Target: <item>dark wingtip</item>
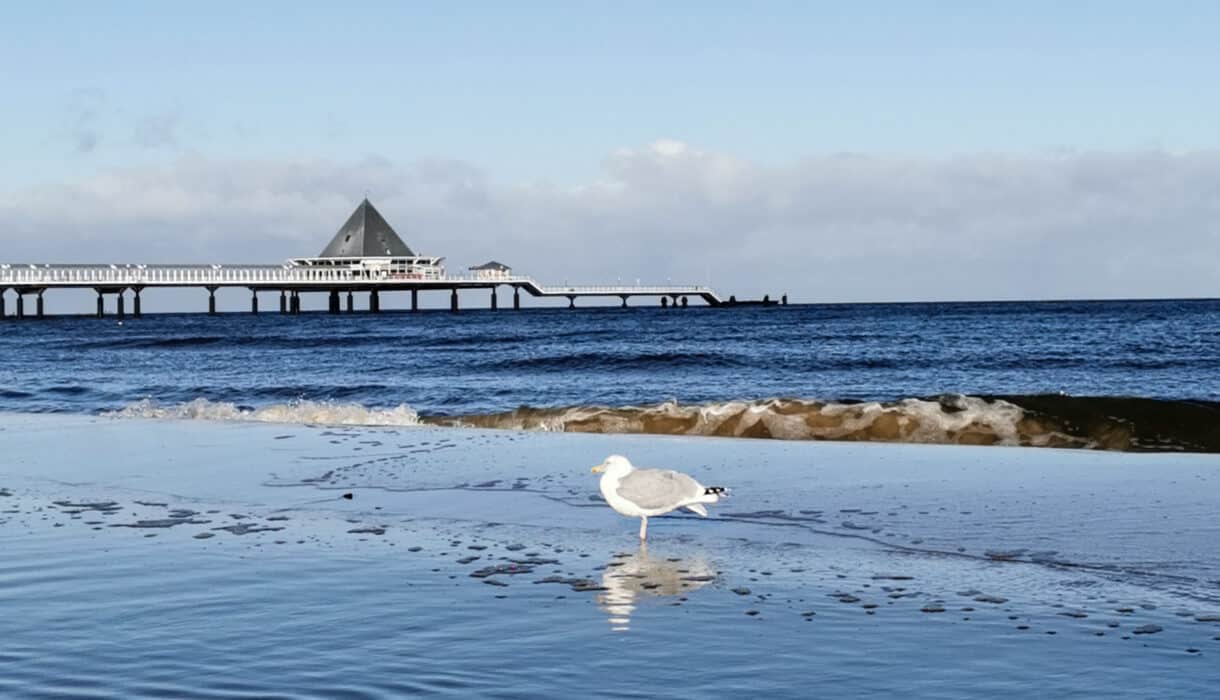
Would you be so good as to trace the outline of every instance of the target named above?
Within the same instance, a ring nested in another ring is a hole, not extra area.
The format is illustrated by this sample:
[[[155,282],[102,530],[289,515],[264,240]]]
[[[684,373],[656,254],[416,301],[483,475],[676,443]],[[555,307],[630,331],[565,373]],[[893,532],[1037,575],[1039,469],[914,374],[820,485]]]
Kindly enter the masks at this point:
[[[705,487],[705,495],[722,495],[728,492],[725,487],[716,486],[711,487]]]

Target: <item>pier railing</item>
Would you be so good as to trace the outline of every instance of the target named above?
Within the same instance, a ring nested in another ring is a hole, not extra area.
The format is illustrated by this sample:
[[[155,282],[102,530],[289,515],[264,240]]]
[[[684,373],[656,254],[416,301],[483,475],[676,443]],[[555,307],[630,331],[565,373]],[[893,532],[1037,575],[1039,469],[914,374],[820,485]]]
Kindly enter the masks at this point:
[[[441,275],[431,271],[408,272],[383,270],[337,269],[284,265],[140,265],[0,264],[0,287],[33,290],[49,288],[74,288],[217,287],[241,286],[266,289],[293,288],[304,291],[310,288],[325,289],[344,286],[363,288],[419,287],[424,288],[517,286],[534,296],[565,296],[698,295],[715,302],[720,300],[709,287],[696,285],[542,285],[530,276],[500,276]]]

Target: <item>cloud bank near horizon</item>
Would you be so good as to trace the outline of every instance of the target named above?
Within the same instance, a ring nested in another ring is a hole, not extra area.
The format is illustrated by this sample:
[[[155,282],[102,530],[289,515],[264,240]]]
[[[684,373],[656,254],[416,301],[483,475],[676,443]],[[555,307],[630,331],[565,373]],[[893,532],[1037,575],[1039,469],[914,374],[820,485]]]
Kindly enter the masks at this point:
[[[319,251],[366,192],[412,248],[445,257],[452,271],[495,258],[545,282],[708,281],[728,295],[789,294],[797,301],[874,301],[1171,296],[1220,296],[1220,151],[1072,152],[1032,155],[979,154],[941,159],[832,153],[771,165],[666,140],[642,147],[621,149],[605,158],[599,179],[582,184],[498,183],[475,164],[433,159],[400,164],[382,158],[343,163],[326,161],[217,160],[194,156],[163,164],[104,171],[71,182],[49,183],[0,194],[0,233],[6,262],[274,262]]]

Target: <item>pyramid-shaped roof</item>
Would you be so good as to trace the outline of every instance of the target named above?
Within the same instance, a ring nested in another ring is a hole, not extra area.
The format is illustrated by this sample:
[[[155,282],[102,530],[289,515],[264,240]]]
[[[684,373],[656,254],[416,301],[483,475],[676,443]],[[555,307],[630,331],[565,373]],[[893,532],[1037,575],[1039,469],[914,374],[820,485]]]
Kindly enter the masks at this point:
[[[318,257],[380,257],[385,256],[406,257],[415,256],[412,251],[370,202],[365,198]]]

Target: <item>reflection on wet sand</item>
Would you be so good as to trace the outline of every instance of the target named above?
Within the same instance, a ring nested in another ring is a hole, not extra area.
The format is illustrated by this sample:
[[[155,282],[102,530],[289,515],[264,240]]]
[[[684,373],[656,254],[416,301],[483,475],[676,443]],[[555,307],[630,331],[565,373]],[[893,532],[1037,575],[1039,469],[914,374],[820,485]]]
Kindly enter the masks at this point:
[[[649,555],[646,547],[642,545],[636,554],[619,553],[613,556],[603,572],[601,583],[605,591],[596,597],[597,604],[607,615],[612,631],[629,631],[630,618],[639,598],[647,597],[680,596],[700,588],[715,580],[715,572],[705,560],[700,557],[686,559]]]

